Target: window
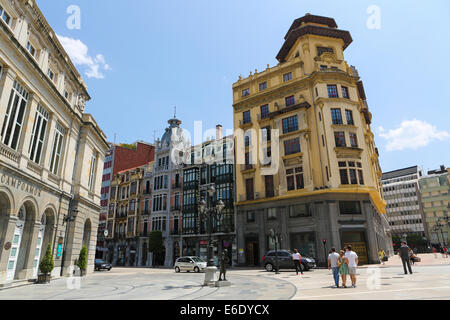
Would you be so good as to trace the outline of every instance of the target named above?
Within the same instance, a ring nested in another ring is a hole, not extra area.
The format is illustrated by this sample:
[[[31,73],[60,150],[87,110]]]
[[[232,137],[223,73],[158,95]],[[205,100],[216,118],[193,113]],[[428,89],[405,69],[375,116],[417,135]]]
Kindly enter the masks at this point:
[[[291,116],[293,117],[286,118],[282,120],[283,134],[285,134],[291,132],[296,131],[299,129],[298,126],[298,117],[296,116]]]
[[[264,119],[268,117],[269,113],[269,105],[265,105],[260,107],[261,111],[261,119]]]
[[[244,124],[251,123],[251,116],[250,111],[245,111],[247,112],[243,112],[243,122]]]
[[[264,83],[260,83],[259,86],[259,91],[263,91],[263,90],[267,89],[267,82],[262,82]]]
[[[247,211],[247,222],[250,223],[254,222],[256,221],[255,216],[255,212],[253,211]]]
[[[362,164],[358,162],[350,161],[347,162],[345,161],[341,162],[339,162],[340,173],[341,183],[343,185],[348,185],[350,184],[355,185],[359,184],[360,185],[364,185],[364,182],[362,168]]]
[[[23,124],[24,116],[28,98],[28,92],[15,80],[13,86],[10,96],[4,120],[2,131],[3,144],[15,150],[17,149],[22,128]]]
[[[294,96],[290,96],[285,98],[286,106],[291,106],[295,104],[295,98]]]
[[[27,44],[26,48],[29,53],[34,57],[35,57],[36,50],[32,44],[28,41]]]
[[[161,194],[153,197],[153,210],[154,212],[159,211],[163,211],[167,210],[167,195],[165,194]]]
[[[339,125],[343,124],[342,116],[341,111],[341,109],[331,109],[332,121],[333,124],[335,125]]]
[[[0,16],[3,21],[8,25],[9,25],[11,18],[9,14],[5,11],[1,5],[0,6]]]
[[[50,69],[48,69],[48,73],[47,74],[49,78],[53,81],[54,81],[55,76],[53,71]]]
[[[336,147],[346,147],[345,134],[344,132],[335,132],[335,139]]]
[[[303,189],[304,189],[303,167],[297,167],[295,168],[287,169],[286,172],[287,181],[287,185],[288,191]]]
[[[266,176],[265,177],[265,186],[266,198],[269,198],[274,197],[274,190],[273,177],[272,175],[268,175]]]
[[[271,127],[269,126],[262,128],[262,131],[263,141],[271,141]]]
[[[353,115],[351,110],[345,110],[346,114],[347,122],[348,125],[354,125]]]
[[[290,72],[283,75],[283,81],[286,82],[292,80],[292,72]]]
[[[96,169],[97,159],[95,154],[93,154],[91,158],[90,170],[89,177],[88,187],[91,192],[93,192],[95,187],[95,181]]]
[[[340,214],[343,215],[360,215],[362,214],[360,202],[358,201],[341,201],[339,202]]]
[[[323,70],[321,71],[326,70],[329,68],[325,65],[320,65],[320,70]]]
[[[338,97],[337,85],[327,85],[328,94],[329,98],[338,98],[339,96]]]
[[[351,98],[349,96],[349,92],[348,87],[343,86],[341,87],[342,91],[342,96],[343,98],[347,99]]]
[[[289,217],[291,218],[308,217],[312,216],[311,209],[309,205],[307,204],[297,204],[299,205],[294,205],[290,207]]]
[[[324,53],[327,52],[334,53],[334,52],[333,48],[325,47],[317,47],[318,55],[319,56],[320,56]]]
[[[244,138],[245,142],[244,140],[245,144],[245,147],[249,147],[250,145],[250,135],[246,135]]]
[[[250,89],[246,89],[242,90],[242,97],[245,97],[250,95]]]
[[[357,136],[356,133],[351,133],[349,134],[350,140],[350,144],[352,148],[358,148]]]
[[[65,133],[65,131],[63,127],[57,123],[54,137],[54,141],[52,149],[51,157],[50,162],[50,170],[53,174],[57,175],[59,170],[59,166],[61,161],[63,145],[63,141]]]
[[[275,220],[277,219],[277,215],[276,208],[272,208],[268,209],[267,219],[270,220]]]
[[[30,146],[29,151],[29,156],[32,161],[40,165],[41,155],[42,151],[48,122],[49,114],[41,105],[38,105],[33,127]]]
[[[284,141],[284,144],[285,156],[298,153],[301,152],[300,143],[299,138],[295,138],[290,140]]]
[[[246,200],[254,200],[254,192],[253,185],[254,187],[253,179],[246,179]]]

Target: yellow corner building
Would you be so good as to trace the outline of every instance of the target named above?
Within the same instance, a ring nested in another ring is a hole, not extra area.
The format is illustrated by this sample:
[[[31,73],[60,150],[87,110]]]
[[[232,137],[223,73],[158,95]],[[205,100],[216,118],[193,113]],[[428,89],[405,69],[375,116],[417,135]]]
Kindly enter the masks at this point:
[[[371,126],[372,115],[369,111],[363,85],[355,68],[348,65],[344,58],[344,51],[353,42],[350,32],[338,29],[335,19],[308,14],[294,21],[285,37],[285,41],[277,56],[278,65],[262,71],[255,70],[246,78],[240,77],[233,87],[234,126],[236,135],[236,186],[238,265],[264,265],[263,258],[269,250],[275,249],[274,238],[270,236],[270,231],[274,230],[280,242],[278,249],[292,250],[297,249],[305,256],[313,257],[319,265],[323,265],[332,246],[339,250],[350,243],[360,258],[360,263],[378,263],[378,249],[392,252],[392,244],[381,187],[381,171]]]

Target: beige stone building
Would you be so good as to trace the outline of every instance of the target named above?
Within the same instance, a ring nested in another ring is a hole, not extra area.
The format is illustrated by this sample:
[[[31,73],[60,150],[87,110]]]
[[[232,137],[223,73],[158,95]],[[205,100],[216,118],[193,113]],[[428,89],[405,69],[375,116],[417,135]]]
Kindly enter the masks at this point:
[[[90,98],[85,84],[34,0],[18,0],[14,1],[0,0],[0,199],[0,286],[10,285],[15,282],[27,281],[36,278],[39,272],[38,267],[48,244],[52,246],[55,262],[54,276],[71,275],[82,245],[88,246],[88,272],[93,271],[100,199],[101,177],[107,144],[105,136],[91,115],[84,113],[85,104]]]

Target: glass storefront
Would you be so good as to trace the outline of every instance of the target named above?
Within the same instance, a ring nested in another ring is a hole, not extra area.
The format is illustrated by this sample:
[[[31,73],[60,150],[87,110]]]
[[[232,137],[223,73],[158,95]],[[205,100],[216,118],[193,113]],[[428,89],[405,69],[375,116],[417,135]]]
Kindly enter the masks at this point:
[[[315,237],[315,232],[306,232],[302,233],[290,233],[290,246],[291,246],[290,250],[297,249],[301,255],[311,257],[317,259],[317,253]]]

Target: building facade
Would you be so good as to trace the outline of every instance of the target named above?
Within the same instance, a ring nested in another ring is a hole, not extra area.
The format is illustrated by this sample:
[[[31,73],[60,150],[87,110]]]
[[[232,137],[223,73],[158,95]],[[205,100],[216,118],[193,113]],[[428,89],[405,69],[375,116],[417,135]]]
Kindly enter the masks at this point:
[[[208,141],[199,146],[193,147],[191,151],[191,162],[183,168],[183,204],[182,250],[183,256],[189,255],[198,256],[207,261],[209,235],[208,218],[200,215],[198,206],[201,199],[206,200],[209,207],[214,207],[218,200],[222,200],[225,206],[219,219],[214,218],[212,222],[212,229],[211,233],[213,258],[217,265],[223,249],[227,249],[230,261],[235,261],[237,257],[237,251],[235,235],[234,190],[234,159],[233,136],[223,138],[221,132],[221,126],[218,126],[215,140]],[[207,195],[207,188],[212,185],[217,192],[212,199]]]
[[[338,29],[334,19],[309,14],[294,21],[277,56],[279,64],[260,72],[256,70],[245,79],[241,77],[233,86],[236,168],[236,187],[238,263],[244,265],[259,265],[267,250],[274,248],[273,239],[269,236],[271,228],[280,235],[281,247],[285,249],[298,249],[305,255],[315,257],[320,264],[325,265],[328,251],[332,246],[340,248],[347,244],[352,244],[362,263],[378,263],[377,250],[393,251],[385,211],[385,203],[381,195],[381,171],[371,126],[372,115],[369,111],[362,83],[355,68],[349,67],[344,58],[344,50],[353,42],[349,32]]]
[[[442,165],[441,168],[437,170],[429,171],[427,175],[422,177],[419,181],[421,196],[426,223],[427,228],[431,245],[438,248],[440,247],[449,245],[449,233],[450,231],[448,218],[450,209],[450,169]]]
[[[122,171],[115,175],[111,184],[111,194],[109,212],[107,220],[107,226],[108,234],[105,245],[107,249],[106,254],[106,260],[116,266],[140,266],[142,259],[138,259],[142,255],[139,251],[142,247],[140,242],[143,231],[141,227],[142,214],[141,205],[144,198],[145,186],[143,182],[144,177],[150,172],[151,173],[153,166],[153,161],[143,166]]]
[[[93,271],[100,202],[101,174],[107,145],[105,136],[91,115],[85,113],[85,104],[90,98],[84,82],[37,5],[34,1],[0,1],[0,119],[2,127],[0,138],[0,285],[4,286],[13,283],[37,278],[39,263],[47,246],[51,245],[55,261],[54,277],[61,275],[72,275],[75,263],[84,244],[88,250],[88,273]]]
[[[111,196],[111,181],[118,172],[144,165],[154,160],[154,145],[146,142],[141,142],[139,141],[129,145],[122,144],[118,145],[110,144],[110,148],[106,154],[103,172],[101,194],[101,209],[98,232],[96,258],[105,259],[108,249],[105,245],[105,231],[107,228],[107,217],[110,205],[109,200]]]
[[[415,167],[406,168],[384,173],[382,177],[383,192],[384,198],[387,203],[387,218],[390,225],[392,235],[400,236],[414,234],[429,238],[428,231],[425,226],[425,218],[422,205],[418,181],[422,177],[422,173],[416,165]]]

